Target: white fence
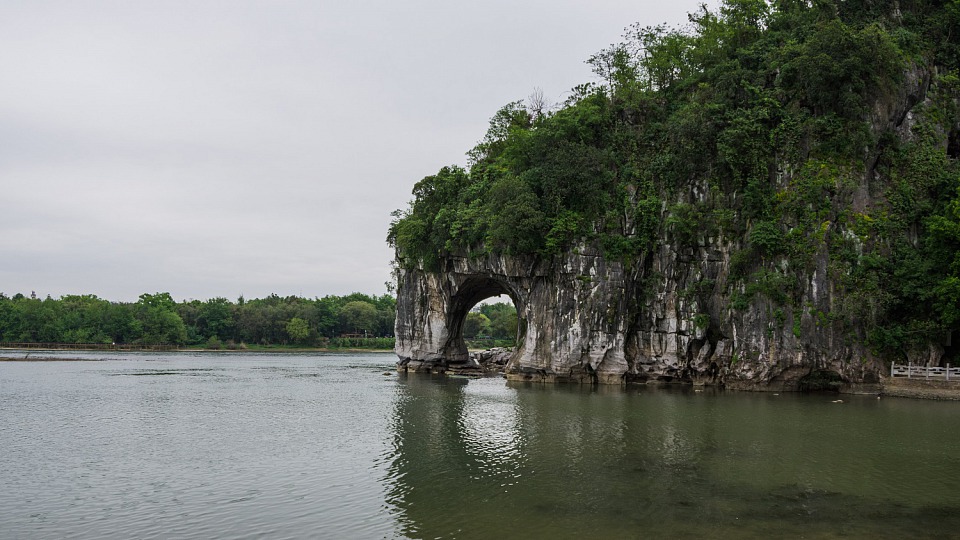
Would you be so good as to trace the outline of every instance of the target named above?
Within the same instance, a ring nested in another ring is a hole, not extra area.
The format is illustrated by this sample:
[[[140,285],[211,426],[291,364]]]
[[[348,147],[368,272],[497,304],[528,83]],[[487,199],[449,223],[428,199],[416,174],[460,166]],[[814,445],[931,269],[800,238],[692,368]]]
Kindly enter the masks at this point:
[[[891,367],[891,377],[897,377],[935,379],[960,382],[960,368],[952,368],[949,363],[944,367],[933,367],[917,366],[910,364],[905,365],[893,363]]]

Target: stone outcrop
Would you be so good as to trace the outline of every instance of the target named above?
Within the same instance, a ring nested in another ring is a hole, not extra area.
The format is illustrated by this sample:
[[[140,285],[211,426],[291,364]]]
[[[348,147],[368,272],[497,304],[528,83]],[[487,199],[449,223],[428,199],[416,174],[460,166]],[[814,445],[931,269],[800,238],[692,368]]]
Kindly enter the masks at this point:
[[[505,369],[509,377],[540,380],[620,382],[629,368],[624,355],[627,336],[630,298],[624,291],[631,286],[625,279],[621,265],[608,263],[599,254],[572,253],[558,260],[538,260],[532,257],[489,256],[482,258],[450,257],[446,271],[433,273],[417,269],[401,269],[398,288],[398,312],[396,326],[396,349],[402,369],[418,371],[438,370],[470,363],[469,356],[462,338],[462,326],[468,310],[481,300],[499,294],[508,294],[517,308],[520,321],[518,347]]]
[[[586,246],[549,261],[490,255],[483,258],[451,257],[444,273],[405,268],[400,271],[396,332],[399,369],[413,371],[444,371],[473,365],[461,335],[466,314],[478,301],[494,295],[508,294],[517,308],[520,321],[518,345],[504,369],[508,379],[550,382],[592,382],[614,384],[637,382],[684,382],[696,384],[723,384],[731,388],[762,390],[792,390],[814,369],[834,371],[851,383],[878,383],[883,363],[837,328],[820,325],[808,311],[795,320],[792,311],[783,315],[762,298],[741,311],[731,308],[727,287],[730,247],[705,242],[696,249],[678,251],[665,244],[651,258],[648,273],[626,269],[622,263],[608,261]],[[824,272],[813,272],[804,297],[812,305],[829,305],[833,300]]]
[[[795,284],[794,299],[788,306],[759,293],[735,306],[734,298],[745,296],[746,281],[732,278],[736,254],[748,250],[743,232],[731,234],[713,230],[692,238],[670,229],[668,203],[663,204],[661,225],[652,251],[629,263],[606,258],[597,244],[582,244],[561,255],[548,258],[489,254],[485,256],[450,255],[442,260],[440,272],[400,265],[396,327],[396,350],[401,371],[439,371],[472,363],[461,335],[466,312],[482,299],[501,294],[509,295],[517,309],[520,325],[517,346],[505,368],[506,377],[514,380],[588,382],[615,384],[638,382],[680,382],[755,390],[797,390],[802,379],[814,372],[835,372],[848,388],[868,389],[882,382],[885,364],[864,345],[869,328],[863,320],[836,321],[824,315],[836,312],[845,300],[836,283],[827,246],[821,245],[804,269],[791,269]],[[908,76],[900,94],[873,112],[871,121],[879,132],[894,132],[909,138],[914,106],[924,100],[931,74],[919,71]],[[872,153],[862,174],[848,191],[838,195],[833,205],[860,211],[873,205],[876,155]],[[738,193],[719,193],[695,182],[671,204],[706,204],[721,208],[737,208]],[[933,344],[916,363],[936,363],[944,350]],[[782,190],[789,183],[790,171],[776,174]],[[853,235],[839,224],[826,223],[839,235]],[[628,222],[625,235],[634,234]]]
[[[494,348],[492,349],[470,353],[470,357],[486,373],[502,373],[513,354],[513,348]]]

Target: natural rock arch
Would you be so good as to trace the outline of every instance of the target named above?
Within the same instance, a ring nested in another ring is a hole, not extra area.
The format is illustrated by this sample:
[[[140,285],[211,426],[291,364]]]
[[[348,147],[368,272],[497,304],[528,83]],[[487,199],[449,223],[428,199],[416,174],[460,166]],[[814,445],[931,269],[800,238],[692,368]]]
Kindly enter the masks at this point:
[[[416,371],[443,371],[450,367],[464,366],[470,363],[469,356],[463,337],[463,327],[467,314],[471,308],[484,299],[505,294],[509,296],[517,310],[518,319],[524,319],[526,300],[524,284],[502,273],[489,271],[441,272],[432,273],[419,269],[401,269],[398,287],[398,313],[396,324],[396,350],[400,358],[400,367],[405,370]]]
[[[462,337],[462,327],[467,311],[480,300],[499,294],[508,294],[517,309],[519,325],[518,346],[506,368],[508,378],[525,380],[595,382],[620,383],[629,369],[624,359],[627,307],[622,269],[610,267],[601,256],[580,253],[569,255],[560,260],[492,255],[482,258],[448,257],[442,271],[429,272],[421,268],[401,268],[398,282],[398,306],[396,328],[396,351],[400,359],[399,369],[409,371],[441,371],[470,362]]]
[[[465,278],[451,298],[451,311],[448,318],[450,329],[450,342],[447,348],[449,352],[446,357],[460,359],[468,358],[467,348],[463,336],[463,327],[470,310],[480,302],[488,298],[503,295],[508,295],[517,310],[518,318],[518,329],[517,342],[521,341],[526,328],[526,319],[521,315],[524,313],[522,296],[503,278],[486,276],[474,276]]]

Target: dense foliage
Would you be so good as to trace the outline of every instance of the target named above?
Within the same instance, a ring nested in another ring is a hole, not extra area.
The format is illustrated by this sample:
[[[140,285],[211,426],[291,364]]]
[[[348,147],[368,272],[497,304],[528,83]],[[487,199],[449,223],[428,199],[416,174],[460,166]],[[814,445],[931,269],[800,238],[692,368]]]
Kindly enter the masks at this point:
[[[469,341],[488,341],[497,346],[513,346],[516,342],[518,322],[517,312],[512,304],[498,302],[491,304],[482,304],[475,307],[468,313],[464,322],[463,337]]]
[[[742,310],[761,294],[781,311],[814,310],[800,301],[802,282],[818,254],[828,253],[831,277],[844,301],[830,312],[813,314],[824,323],[871,329],[863,339],[879,350],[897,354],[941,339],[960,324],[960,174],[955,157],[960,151],[956,97],[960,91],[960,1],[908,0],[724,0],[716,12],[702,6],[683,28],[631,27],[622,42],[588,59],[601,82],[578,86],[561,107],[511,102],[495,114],[485,138],[469,153],[470,169],[450,165],[416,183],[410,208],[397,212],[388,237],[403,263],[433,269],[445,254],[534,254],[547,258],[589,242],[628,265],[642,265],[658,237],[682,246],[706,237],[725,238],[740,248],[733,256],[730,289],[734,307]],[[894,133],[906,88],[929,88],[909,134]]]
[[[272,295],[262,299],[246,300],[241,297],[235,303],[223,298],[175,302],[169,293],[143,294],[136,303],[115,303],[90,295],[69,295],[58,299],[29,297],[19,294],[9,297],[0,292],[0,342],[164,345],[242,348],[247,345],[282,345],[347,347],[364,346],[391,348],[396,304],[392,295],[370,296],[360,293],[311,299]]]

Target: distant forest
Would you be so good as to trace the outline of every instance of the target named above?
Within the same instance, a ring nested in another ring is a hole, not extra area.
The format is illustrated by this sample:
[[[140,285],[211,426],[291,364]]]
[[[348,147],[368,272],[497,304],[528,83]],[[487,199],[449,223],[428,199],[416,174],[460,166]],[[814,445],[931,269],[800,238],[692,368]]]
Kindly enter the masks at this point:
[[[221,297],[205,300],[175,301],[168,292],[142,295],[136,303],[112,302],[93,295],[68,295],[57,299],[15,294],[12,298],[0,292],[0,343],[117,344],[148,346],[191,346],[215,349],[241,349],[250,346],[284,346],[350,348],[392,348],[396,301],[391,295],[373,296],[360,293],[311,299],[294,296],[281,297],[274,294],[262,299],[232,301]],[[471,316],[470,337],[513,339],[516,327],[516,312],[511,304],[497,304],[490,306],[481,306]]]

